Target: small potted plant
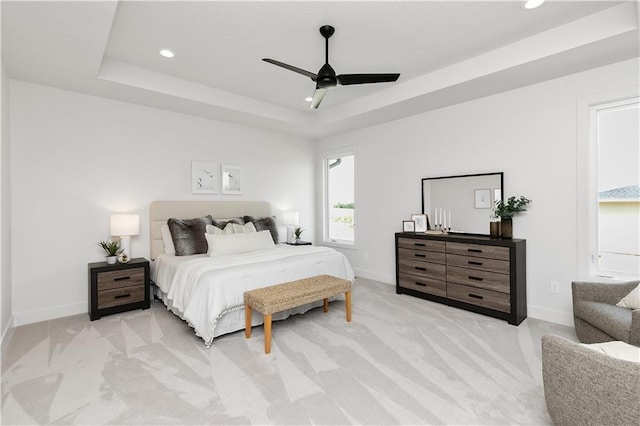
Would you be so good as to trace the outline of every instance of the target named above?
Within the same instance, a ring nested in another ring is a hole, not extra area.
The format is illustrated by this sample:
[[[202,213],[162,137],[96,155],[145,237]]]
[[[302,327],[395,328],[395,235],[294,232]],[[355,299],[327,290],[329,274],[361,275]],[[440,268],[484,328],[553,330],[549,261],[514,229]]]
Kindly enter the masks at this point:
[[[299,227],[298,227],[294,229],[295,241],[297,244],[298,242],[299,244],[301,235],[304,230],[303,228]]]
[[[117,260],[118,255],[123,251],[120,246],[120,241],[114,241],[109,239],[105,241],[98,241],[98,245],[105,251],[107,264],[115,264]]]
[[[502,200],[497,200],[493,209],[493,216],[500,219],[500,236],[504,238],[512,238],[512,219],[515,214],[528,210],[525,207],[533,201],[523,196],[518,197],[512,196],[505,202]]]

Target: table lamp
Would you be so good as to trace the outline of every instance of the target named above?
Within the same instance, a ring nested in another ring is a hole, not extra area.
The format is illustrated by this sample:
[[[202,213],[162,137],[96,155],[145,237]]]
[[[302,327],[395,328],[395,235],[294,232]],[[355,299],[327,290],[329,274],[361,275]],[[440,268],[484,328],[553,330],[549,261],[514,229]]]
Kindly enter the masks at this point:
[[[140,220],[139,215],[131,214],[113,214],[110,218],[110,235],[120,237],[120,244],[122,251],[122,255],[126,255],[130,259],[132,258],[130,250],[130,237],[139,234],[140,226]]]
[[[283,225],[287,225],[287,242],[291,243],[294,242],[294,226],[298,227],[299,221],[299,211],[284,211],[282,217]]]

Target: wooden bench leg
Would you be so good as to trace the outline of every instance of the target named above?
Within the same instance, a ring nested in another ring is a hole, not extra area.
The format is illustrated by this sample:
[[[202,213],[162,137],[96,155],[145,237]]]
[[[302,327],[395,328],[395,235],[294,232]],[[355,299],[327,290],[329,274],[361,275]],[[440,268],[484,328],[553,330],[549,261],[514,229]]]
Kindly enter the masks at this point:
[[[351,313],[351,291],[346,291],[345,294],[346,304],[345,302],[346,316],[346,320],[347,322],[351,322],[352,318]]]
[[[251,332],[252,332],[251,328],[252,320],[252,309],[249,305],[245,304],[245,336],[247,339],[251,337]]]
[[[265,354],[269,354],[271,350],[271,341],[272,319],[272,315],[264,315],[264,338],[265,350]]]
[[[324,298],[323,301],[323,310],[325,313],[328,312],[329,308],[328,298]]]

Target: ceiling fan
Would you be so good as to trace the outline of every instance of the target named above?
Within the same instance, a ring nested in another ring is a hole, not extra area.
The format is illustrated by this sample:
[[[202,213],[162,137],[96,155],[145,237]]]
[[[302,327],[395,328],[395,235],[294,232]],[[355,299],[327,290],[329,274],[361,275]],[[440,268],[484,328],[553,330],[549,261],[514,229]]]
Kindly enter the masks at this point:
[[[310,109],[317,109],[329,88],[335,87],[337,84],[344,85],[365,84],[372,83],[395,82],[399,77],[400,73],[370,74],[346,74],[336,75],[336,73],[329,63],[329,38],[333,35],[335,30],[333,26],[325,25],[319,28],[321,34],[325,39],[325,52],[326,56],[325,63],[316,74],[288,64],[269,58],[263,58],[263,61],[276,65],[303,75],[309,78],[316,83],[316,89],[310,104]]]

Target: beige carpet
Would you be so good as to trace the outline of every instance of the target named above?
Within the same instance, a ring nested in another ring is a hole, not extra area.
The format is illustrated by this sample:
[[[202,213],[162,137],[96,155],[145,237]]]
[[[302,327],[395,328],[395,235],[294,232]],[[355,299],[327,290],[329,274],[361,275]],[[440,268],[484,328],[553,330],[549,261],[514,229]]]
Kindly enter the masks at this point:
[[[576,340],[571,328],[529,319],[516,328],[505,322],[396,293],[394,287],[358,278],[353,291],[353,323],[345,323],[343,301],[333,302],[327,315],[320,308],[273,324],[272,354],[263,354],[263,327],[255,327],[250,341],[240,331],[217,339],[209,350],[185,323],[167,311],[160,302],[154,301],[150,310],[109,316],[93,322],[82,315],[14,328],[2,344],[2,424],[389,424],[521,424],[536,425],[549,423],[541,382],[540,337],[545,334],[557,334]]]

